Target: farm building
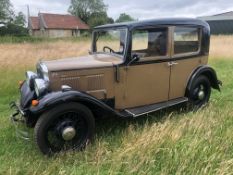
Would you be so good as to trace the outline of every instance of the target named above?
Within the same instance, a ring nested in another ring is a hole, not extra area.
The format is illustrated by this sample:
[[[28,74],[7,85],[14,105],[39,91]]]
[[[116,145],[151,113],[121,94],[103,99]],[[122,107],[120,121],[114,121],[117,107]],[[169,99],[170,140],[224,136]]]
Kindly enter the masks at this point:
[[[80,36],[81,33],[85,31],[89,30],[89,26],[83,22],[80,18],[70,15],[51,14],[45,13],[40,13],[39,12],[38,17],[29,17],[28,22],[28,27],[30,35],[38,37],[47,37],[51,38],[66,37],[75,37]]]
[[[209,16],[199,17],[199,19],[201,19],[209,23],[211,30],[211,34],[233,34],[233,11],[232,11],[224,13],[213,15],[214,16]]]

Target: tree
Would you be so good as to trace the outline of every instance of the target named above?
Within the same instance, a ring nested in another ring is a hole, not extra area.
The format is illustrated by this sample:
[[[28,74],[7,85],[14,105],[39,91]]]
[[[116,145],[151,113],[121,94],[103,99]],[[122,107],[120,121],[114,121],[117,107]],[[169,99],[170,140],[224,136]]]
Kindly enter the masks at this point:
[[[15,17],[15,15],[12,9],[13,8],[10,2],[10,0],[0,0],[0,24],[4,24],[0,26],[0,36],[8,35],[17,36],[24,36],[28,35],[28,30],[24,27],[26,22],[24,14],[21,12],[19,12]]]
[[[7,35],[20,37],[21,36],[28,36],[28,30],[24,27],[16,25],[12,23],[8,23],[4,26],[0,27],[0,36],[5,36]]]
[[[11,21],[13,19],[14,13],[13,14],[12,6],[9,0],[0,0],[0,24],[4,24]]]
[[[120,14],[119,18],[115,21],[118,23],[122,22],[135,21],[135,19],[129,15],[125,13],[121,13],[123,14]]]
[[[88,23],[91,28],[93,28],[97,26],[106,24],[107,23],[111,23],[111,18],[108,17],[106,12],[102,12],[100,13],[92,13],[87,23]]]
[[[15,25],[23,27],[23,25],[24,27],[26,22],[25,15],[21,12],[20,11],[16,17],[15,16],[14,23]]]
[[[73,15],[77,16],[83,20],[84,22],[88,23],[88,22],[90,19],[90,17],[93,17],[93,14],[101,14],[106,13],[107,9],[107,5],[104,4],[103,0],[71,0],[71,4],[68,11]]]
[[[13,15],[10,19],[10,21],[5,20],[5,21],[1,23],[4,24],[4,25],[0,27],[0,36],[10,35],[11,36],[26,36],[28,35],[28,31],[26,27],[25,29],[25,22],[26,22],[24,14],[21,12],[19,12],[17,16],[14,17],[14,19],[13,19]]]
[[[114,19],[110,17],[108,17],[107,22],[107,23],[112,24],[114,23]]]

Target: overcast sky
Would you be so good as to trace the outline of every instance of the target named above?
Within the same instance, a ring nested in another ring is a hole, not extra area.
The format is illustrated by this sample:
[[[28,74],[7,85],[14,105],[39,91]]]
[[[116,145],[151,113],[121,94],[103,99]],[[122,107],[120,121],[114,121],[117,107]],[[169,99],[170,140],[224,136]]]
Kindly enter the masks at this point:
[[[103,0],[108,6],[108,15],[116,19],[119,15],[121,13],[125,12],[129,14],[135,18],[140,20],[145,19],[155,18],[172,17],[192,17],[203,16],[221,13],[228,11],[233,11],[233,0],[212,0],[214,1],[208,0]],[[30,11],[31,15],[37,15],[39,11],[42,12],[57,13],[66,14],[68,8],[70,4],[70,0],[11,0],[12,3],[16,12],[23,11],[26,15],[27,11],[26,5],[28,4],[30,7]]]

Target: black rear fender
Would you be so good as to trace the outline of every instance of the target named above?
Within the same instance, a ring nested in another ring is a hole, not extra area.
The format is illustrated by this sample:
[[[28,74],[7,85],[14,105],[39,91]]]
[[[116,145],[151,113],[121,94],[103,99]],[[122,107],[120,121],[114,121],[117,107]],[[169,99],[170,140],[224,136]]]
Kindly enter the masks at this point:
[[[201,66],[196,69],[191,76],[188,83],[186,91],[186,97],[189,93],[191,88],[191,86],[194,80],[198,77],[202,75],[206,76],[209,80],[211,84],[211,87],[219,91],[221,91],[220,86],[221,84],[222,86],[222,82],[218,80],[217,75],[214,69],[209,66],[205,65],[206,66]]]

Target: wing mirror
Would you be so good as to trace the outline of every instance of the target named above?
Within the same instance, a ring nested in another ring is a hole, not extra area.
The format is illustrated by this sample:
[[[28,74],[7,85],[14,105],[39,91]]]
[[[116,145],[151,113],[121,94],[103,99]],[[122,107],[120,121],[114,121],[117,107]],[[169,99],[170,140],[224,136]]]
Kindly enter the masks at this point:
[[[132,57],[131,61],[126,65],[128,66],[132,64],[132,63],[137,62],[141,59],[140,58],[137,54],[134,54]]]

